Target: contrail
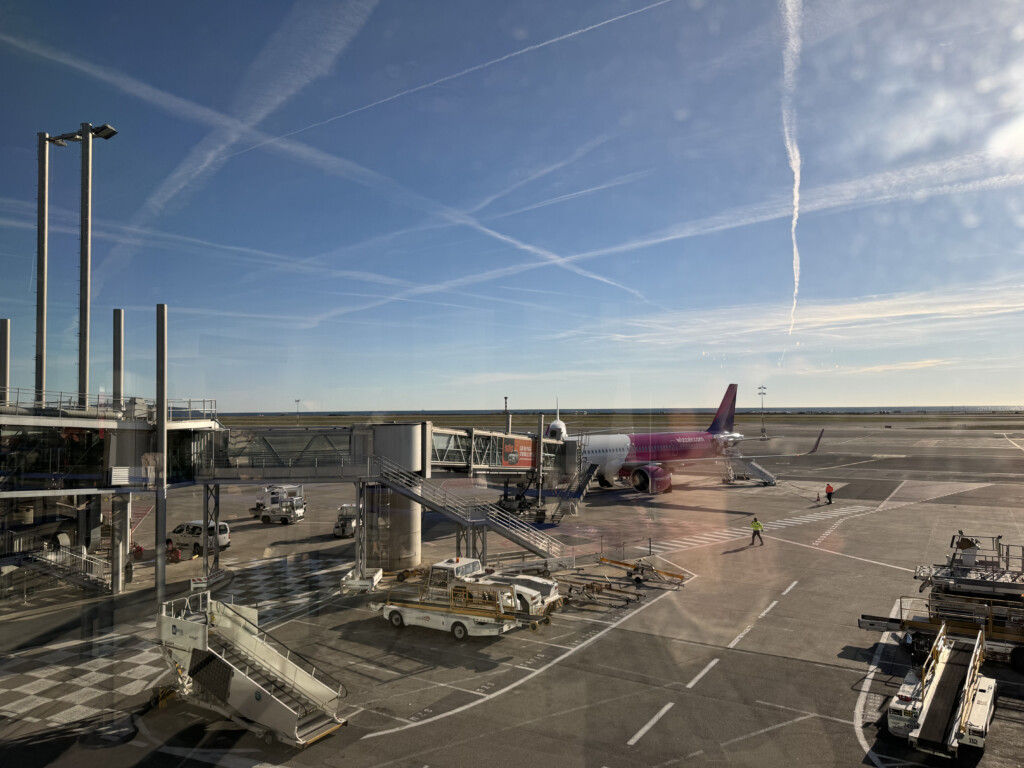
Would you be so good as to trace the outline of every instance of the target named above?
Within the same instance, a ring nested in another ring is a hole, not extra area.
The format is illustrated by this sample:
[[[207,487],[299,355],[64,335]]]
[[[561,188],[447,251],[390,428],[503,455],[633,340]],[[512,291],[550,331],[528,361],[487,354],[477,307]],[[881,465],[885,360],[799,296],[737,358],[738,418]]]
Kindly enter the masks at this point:
[[[460,71],[402,91],[346,112],[311,124],[263,141],[226,156],[230,158],[312,129],[323,126],[398,99],[490,67],[577,36],[585,34],[594,30],[669,3],[674,0],[659,0],[651,4],[564,34],[464,69]]]
[[[800,268],[800,260],[796,234],[799,212],[801,171],[801,159],[796,136],[796,116],[793,104],[793,96],[796,84],[796,74],[800,63],[801,43],[802,0],[780,0],[780,9],[782,13],[786,31],[786,43],[783,54],[784,71],[782,101],[782,112],[785,142],[790,166],[794,176],[791,231],[793,247],[793,267],[794,281],[793,302],[791,310],[789,333],[792,336],[799,288]]]

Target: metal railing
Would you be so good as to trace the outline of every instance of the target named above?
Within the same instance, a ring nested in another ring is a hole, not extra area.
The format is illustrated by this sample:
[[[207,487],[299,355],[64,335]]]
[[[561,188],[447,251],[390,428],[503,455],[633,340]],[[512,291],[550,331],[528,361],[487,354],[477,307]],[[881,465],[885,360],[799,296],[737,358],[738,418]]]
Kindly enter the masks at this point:
[[[531,550],[547,556],[557,557],[562,554],[563,547],[562,543],[536,529],[493,504],[471,502],[454,494],[388,459],[374,455],[370,460],[370,473],[393,485],[410,491],[451,516],[468,525],[484,523],[500,534]]]
[[[314,662],[296,652],[234,608],[232,604],[217,601],[220,607],[232,614],[233,618],[245,624],[255,639],[270,648],[327,688],[335,691],[335,696],[305,713],[325,708],[327,704],[340,699],[347,695],[347,690],[344,685],[316,666]],[[208,614],[211,608],[212,599],[209,592],[205,591],[174,600],[165,602],[161,607],[162,615],[172,618],[188,619],[192,615],[200,613]],[[257,660],[253,665],[266,674],[266,667],[259,665]],[[246,663],[250,663],[247,653],[243,653]],[[245,672],[248,676],[248,667]]]
[[[33,388],[16,387],[6,389],[6,400],[0,400],[0,407],[30,412],[36,415],[50,415],[103,416],[111,418],[144,418],[152,422],[156,421],[156,400],[125,396],[117,400],[107,393],[87,393],[83,396],[76,392],[45,390],[41,391]],[[216,400],[204,398],[178,398],[168,400],[168,419],[172,421],[217,419]]]
[[[62,547],[58,549],[51,549],[47,548],[31,552],[31,557],[40,562],[50,564],[63,573],[79,576],[94,582],[101,583],[108,588],[111,583],[111,567],[108,561]]]

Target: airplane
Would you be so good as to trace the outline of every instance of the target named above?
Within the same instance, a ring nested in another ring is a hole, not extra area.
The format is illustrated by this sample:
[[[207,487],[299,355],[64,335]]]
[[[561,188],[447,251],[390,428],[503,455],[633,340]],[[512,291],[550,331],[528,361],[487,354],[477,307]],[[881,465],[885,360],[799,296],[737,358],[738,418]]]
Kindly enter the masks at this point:
[[[597,465],[596,479],[602,487],[612,488],[616,482],[623,483],[642,493],[664,493],[672,489],[672,469],[696,462],[733,457],[742,460],[766,457],[731,455],[726,451],[747,438],[734,431],[734,422],[737,384],[730,384],[710,426],[705,431],[691,432],[618,434],[601,435],[584,434],[574,438],[567,436],[566,426],[557,415],[546,430],[546,436],[566,440],[578,440],[583,466]],[[823,429],[812,449],[806,455],[816,452],[823,433]]]

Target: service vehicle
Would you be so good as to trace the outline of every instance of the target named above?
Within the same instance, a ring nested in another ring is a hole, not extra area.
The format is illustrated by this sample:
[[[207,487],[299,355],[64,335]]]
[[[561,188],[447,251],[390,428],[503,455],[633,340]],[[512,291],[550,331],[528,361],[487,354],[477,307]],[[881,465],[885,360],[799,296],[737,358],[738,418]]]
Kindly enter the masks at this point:
[[[857,623],[861,628],[882,631],[905,631],[904,643],[912,652],[917,663],[924,659],[943,624],[951,634],[972,638],[980,628],[984,633],[984,652],[990,661],[1008,663],[1016,672],[1024,672],[1024,546],[1003,544],[1000,536],[967,536],[960,530],[950,541],[952,552],[945,563],[918,567],[913,577],[921,582],[922,597],[900,597],[897,613],[891,617],[862,615]]]
[[[518,626],[526,625],[535,631],[541,623],[550,623],[550,617],[531,614],[519,610],[523,596],[515,585],[450,583],[446,588],[424,584],[399,586],[390,589],[383,602],[370,602],[371,610],[380,610],[384,619],[397,629],[410,625],[450,632],[455,639],[460,641],[472,636],[493,636],[502,634]]]
[[[265,524],[275,523],[288,524],[294,523],[304,519],[305,506],[302,485],[272,485],[264,488],[262,493],[257,499],[255,506],[250,509],[251,513]]]
[[[350,504],[346,504],[339,507],[338,516],[333,529],[333,535],[337,538],[355,537],[358,525],[358,519],[356,505]]]
[[[203,547],[203,520],[193,520],[179,525],[171,532],[170,536],[175,546],[183,552],[190,552],[195,555],[201,555]],[[229,525],[225,522],[220,522],[216,538],[216,545],[221,551],[230,547],[231,537]],[[214,527],[212,522],[208,529],[207,545],[209,550],[214,549]]]
[[[892,699],[887,710],[887,727],[891,734],[907,739],[912,748],[941,756],[964,756],[963,752],[982,751],[995,710],[996,681],[979,673],[984,657],[983,633],[979,631],[973,642],[949,635],[943,624],[923,666],[908,673],[897,694]]]
[[[541,615],[549,613],[561,605],[557,584],[554,580],[520,574],[510,575],[502,575],[486,569],[479,559],[456,557],[432,564],[427,579],[427,586],[441,591],[447,590],[451,584],[462,583],[474,585],[502,584],[515,586],[520,612]]]

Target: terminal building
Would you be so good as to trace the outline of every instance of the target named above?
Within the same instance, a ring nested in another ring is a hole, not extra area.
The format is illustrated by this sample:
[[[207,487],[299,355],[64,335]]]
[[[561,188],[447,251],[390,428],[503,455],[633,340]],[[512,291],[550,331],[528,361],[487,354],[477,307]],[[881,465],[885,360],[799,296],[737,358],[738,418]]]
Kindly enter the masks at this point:
[[[362,566],[392,571],[419,566],[422,509],[436,510],[457,525],[456,552],[487,559],[487,531],[501,535],[540,557],[558,557],[562,545],[506,506],[468,503],[431,480],[436,473],[461,475],[552,488],[582,481],[575,443],[543,437],[543,418],[535,435],[505,432],[435,427],[431,422],[356,425],[351,427],[227,428],[219,421],[215,399],[172,399],[166,394],[167,306],[157,305],[157,396],[145,398],[123,394],[123,310],[114,310],[114,386],[111,395],[58,392],[10,385],[10,324],[3,320],[0,384],[0,586],[8,594],[26,594],[34,580],[59,578],[99,592],[120,593],[131,576],[133,547],[162,551],[167,534],[166,502],[169,489],[203,485],[201,517],[207,525],[219,525],[221,485],[355,482],[364,524],[356,554]],[[206,575],[220,572],[219,553],[214,536],[202,550]],[[152,541],[139,541],[133,533],[147,514],[155,516],[155,535]],[[165,562],[156,558],[157,601],[164,599]],[[564,514],[561,502],[549,508],[552,515]]]

